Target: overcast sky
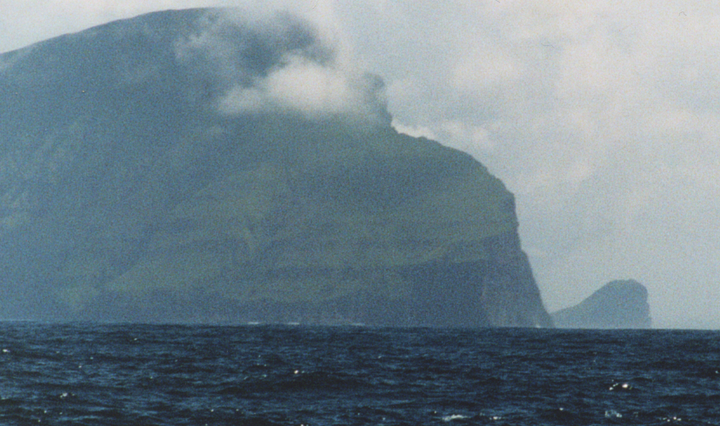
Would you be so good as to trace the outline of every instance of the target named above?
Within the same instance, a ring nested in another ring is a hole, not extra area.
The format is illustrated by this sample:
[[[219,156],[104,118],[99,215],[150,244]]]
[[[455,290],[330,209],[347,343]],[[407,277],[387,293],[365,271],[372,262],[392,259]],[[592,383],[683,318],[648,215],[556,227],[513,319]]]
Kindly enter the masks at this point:
[[[347,62],[383,77],[396,129],[414,135],[424,135],[472,154],[504,182],[516,196],[523,247],[528,254],[548,311],[574,305],[611,280],[633,278],[648,286],[655,327],[720,328],[720,7],[709,1],[596,1],[590,2],[482,0],[247,1],[157,0],[0,0],[0,52],[12,50],[50,37],[155,10],[215,5],[243,7],[253,14],[269,13],[270,6],[287,7],[320,26],[328,38],[341,48]]]

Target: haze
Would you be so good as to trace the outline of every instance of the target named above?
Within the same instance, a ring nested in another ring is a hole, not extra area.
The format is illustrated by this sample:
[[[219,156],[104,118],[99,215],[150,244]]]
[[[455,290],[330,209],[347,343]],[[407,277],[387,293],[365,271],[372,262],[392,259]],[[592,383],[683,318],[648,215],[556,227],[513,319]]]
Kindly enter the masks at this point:
[[[720,262],[718,243],[720,236],[720,77],[716,76],[720,67],[720,7],[709,2],[669,1],[663,3],[602,1],[580,4],[557,1],[513,2],[504,0],[435,2],[370,0],[362,2],[317,0],[287,2],[126,0],[122,2],[82,0],[0,0],[0,52],[10,51],[47,38],[155,10],[208,6],[239,6],[251,14],[265,14],[276,8],[286,8],[318,24],[327,38],[341,48],[343,68],[375,73],[385,81],[387,101],[397,129],[415,136],[424,135],[472,154],[504,182],[517,198],[521,237],[549,312],[578,303],[609,280],[634,278],[648,287],[654,327],[719,328]],[[297,99],[279,91],[275,99]],[[336,82],[334,74],[327,74],[327,81]],[[318,98],[307,98],[317,106]]]

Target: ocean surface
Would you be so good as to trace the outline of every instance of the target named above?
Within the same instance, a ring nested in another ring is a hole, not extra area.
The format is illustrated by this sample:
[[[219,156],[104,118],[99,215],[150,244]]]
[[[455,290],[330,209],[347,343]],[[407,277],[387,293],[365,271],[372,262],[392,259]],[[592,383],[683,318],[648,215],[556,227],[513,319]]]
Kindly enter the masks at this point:
[[[0,322],[0,425],[11,425],[445,425],[720,425],[720,331],[583,331],[526,329],[437,330],[433,329],[384,329],[355,327],[253,326],[222,326],[43,324],[26,322]]]

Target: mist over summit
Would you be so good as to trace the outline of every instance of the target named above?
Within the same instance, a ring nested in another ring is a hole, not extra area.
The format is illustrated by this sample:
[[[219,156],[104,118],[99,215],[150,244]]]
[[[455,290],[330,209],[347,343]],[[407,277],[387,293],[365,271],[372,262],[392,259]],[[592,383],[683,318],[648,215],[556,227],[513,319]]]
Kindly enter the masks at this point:
[[[379,325],[530,326],[550,324],[525,254],[521,250],[512,195],[472,157],[426,139],[401,135],[391,128],[380,78],[354,70],[338,50],[311,25],[288,14],[276,14],[262,21],[247,19],[238,10],[194,9],[154,13],[111,23],[0,55],[0,217],[1,317],[57,320],[85,319],[109,321],[366,323]]]
[[[159,97],[164,91],[182,87],[183,103],[205,101],[209,107],[227,115],[275,113],[288,113],[314,119],[337,117],[364,123],[387,124],[390,119],[382,95],[383,84],[379,77],[354,71],[342,60],[338,50],[323,38],[312,25],[287,13],[279,12],[260,21],[252,17],[245,18],[240,9],[192,9],[179,11],[156,12],[131,19],[117,21],[74,34],[59,37],[2,55],[0,69],[20,87],[39,89],[42,84],[48,101],[71,102],[78,96],[93,95],[105,102],[112,100],[102,96],[101,90],[138,90],[151,85],[154,89],[146,95],[158,95],[156,102],[179,100]]]

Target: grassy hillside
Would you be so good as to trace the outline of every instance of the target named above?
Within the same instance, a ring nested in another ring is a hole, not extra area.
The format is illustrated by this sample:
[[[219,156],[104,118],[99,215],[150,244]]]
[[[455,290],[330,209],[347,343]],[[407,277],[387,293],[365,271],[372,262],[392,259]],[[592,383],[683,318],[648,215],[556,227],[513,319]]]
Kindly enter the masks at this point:
[[[2,270],[0,316],[29,318],[180,321],[302,320],[312,322],[370,321],[380,323],[427,324],[437,320],[452,325],[502,325],[548,323],[545,312],[517,237],[513,197],[500,182],[470,156],[428,140],[401,135],[392,129],[375,85],[362,86],[366,121],[331,112],[312,116],[283,107],[229,113],[218,106],[229,90],[250,87],[286,65],[288,55],[299,55],[324,67],[332,55],[307,25],[282,16],[279,35],[223,18],[222,10],[192,10],[150,14],[50,40],[0,57],[0,241]],[[196,46],[209,39],[221,41],[230,53],[222,61]],[[231,79],[217,70],[231,63]]]

